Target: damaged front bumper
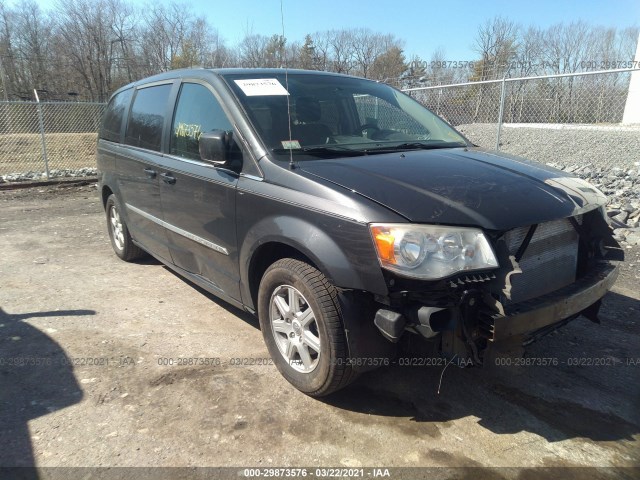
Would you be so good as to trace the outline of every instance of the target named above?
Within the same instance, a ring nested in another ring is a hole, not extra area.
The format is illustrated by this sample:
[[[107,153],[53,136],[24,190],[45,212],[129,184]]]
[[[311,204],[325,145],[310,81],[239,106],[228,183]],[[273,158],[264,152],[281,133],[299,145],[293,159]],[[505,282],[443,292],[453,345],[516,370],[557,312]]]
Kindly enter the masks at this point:
[[[486,363],[482,359],[498,350],[522,353],[521,347],[530,343],[582,315],[595,322],[599,322],[597,317],[601,299],[613,286],[619,273],[619,261],[601,259],[591,270],[573,283],[548,294],[524,301],[503,306],[489,305],[489,297],[482,287],[471,288],[467,285],[457,305],[436,307],[413,303],[402,308],[383,307],[376,311],[374,323],[386,339],[395,343],[408,331],[424,338],[439,341],[441,352],[446,358],[456,356],[461,359],[467,359],[476,364]]]
[[[590,319],[597,322],[597,312],[600,300],[612,287],[618,275],[619,267],[617,263],[603,261],[592,271],[572,284],[546,295],[506,307],[504,314],[480,315],[480,328],[487,332],[488,341],[497,342],[515,338],[522,338],[524,343],[528,343],[536,337],[554,329],[549,327],[559,326],[569,319],[583,313]]]

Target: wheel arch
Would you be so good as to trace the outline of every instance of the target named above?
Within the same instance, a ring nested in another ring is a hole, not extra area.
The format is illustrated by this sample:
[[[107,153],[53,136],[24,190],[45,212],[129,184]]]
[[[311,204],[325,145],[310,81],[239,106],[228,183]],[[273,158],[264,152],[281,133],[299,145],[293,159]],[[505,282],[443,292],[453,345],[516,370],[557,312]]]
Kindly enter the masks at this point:
[[[392,358],[395,354],[396,346],[382,336],[373,323],[376,307],[371,294],[361,291],[366,288],[350,288],[336,281],[327,274],[327,270],[316,255],[303,246],[299,245],[293,245],[289,239],[273,239],[262,243],[254,250],[248,265],[247,274],[248,281],[242,284],[243,304],[258,313],[258,294],[261,281],[264,274],[270,265],[283,258],[293,258],[304,262],[312,266],[324,274],[331,283],[338,288],[338,300],[346,334],[349,354],[357,358]],[[363,372],[374,368],[375,362],[354,367],[354,371]]]
[[[250,260],[248,271],[249,290],[251,301],[254,307],[257,307],[258,292],[261,280],[268,267],[277,261],[284,258],[293,258],[305,262],[319,270],[317,263],[299,249],[281,240],[279,241],[271,241],[261,244],[254,252]]]
[[[336,240],[318,226],[302,218],[277,216],[265,218],[248,231],[241,245],[239,255],[242,301],[251,310],[256,310],[257,291],[264,271],[274,262],[281,258],[291,257],[305,261],[323,273],[330,282],[338,288],[364,290],[375,292],[386,292],[386,286],[379,269],[372,269],[377,275],[350,260],[339,242],[370,242],[369,238],[364,239],[344,238]]]
[[[113,194],[112,190],[108,185],[104,185],[102,188],[101,194],[102,204],[103,208],[106,208],[106,204],[109,197],[109,196]]]

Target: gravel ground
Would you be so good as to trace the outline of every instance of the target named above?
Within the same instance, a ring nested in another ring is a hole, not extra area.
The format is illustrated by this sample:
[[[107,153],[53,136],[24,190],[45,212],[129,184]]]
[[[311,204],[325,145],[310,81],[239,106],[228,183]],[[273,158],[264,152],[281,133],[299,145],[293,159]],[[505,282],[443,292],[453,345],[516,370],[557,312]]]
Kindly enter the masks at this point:
[[[255,319],[199,290],[153,260],[130,264],[120,261],[110,249],[103,212],[94,187],[65,186],[0,192],[0,426],[0,466],[33,465],[40,467],[202,466],[311,467],[487,467],[482,472],[430,470],[429,478],[610,478],[637,479],[639,471],[623,467],[640,467],[640,300],[639,289],[640,246],[626,245],[627,259],[615,288],[604,300],[601,326],[581,318],[530,347],[528,358],[556,358],[557,366],[532,365],[501,370],[390,366],[368,374],[343,391],[320,402],[295,391],[271,365],[239,365],[235,359],[263,359],[268,355]],[[177,364],[185,358],[218,358],[219,365]],[[598,467],[536,474],[532,467],[580,467]],[[51,360],[49,364],[8,365],[9,358]],[[42,478],[68,478],[45,469]],[[428,478],[414,471],[403,478]],[[87,472],[73,478],[101,478]]]
[[[640,160],[640,126],[628,127],[606,126],[602,127],[573,125],[537,124],[533,127],[526,127],[521,124],[510,125],[504,123],[501,133],[501,150],[545,163],[552,163],[564,166],[576,165],[600,168],[610,170],[616,167],[626,170],[635,168],[637,171]],[[469,124],[455,127],[474,143],[486,148],[494,149],[497,129],[496,124]]]

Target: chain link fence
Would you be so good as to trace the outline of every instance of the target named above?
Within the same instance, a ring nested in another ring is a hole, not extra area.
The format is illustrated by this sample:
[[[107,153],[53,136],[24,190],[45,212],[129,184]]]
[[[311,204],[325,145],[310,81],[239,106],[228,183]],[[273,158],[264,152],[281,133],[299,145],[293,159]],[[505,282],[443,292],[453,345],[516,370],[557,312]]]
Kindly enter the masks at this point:
[[[595,168],[601,170],[638,168],[640,157],[640,126],[622,125],[632,69],[622,70],[484,81],[449,85],[412,88],[404,90],[460,130],[475,144],[490,149],[495,149],[536,160],[566,169]],[[100,120],[105,105],[101,103],[23,102],[0,102],[0,181],[46,180],[50,178],[94,176],[96,172],[95,148]],[[378,108],[363,101],[362,109]]]
[[[602,170],[638,168],[640,157],[640,125],[622,125],[632,71],[639,69],[620,70],[497,80],[405,89],[407,93],[452,124],[474,143],[485,148],[499,150],[563,168],[575,170],[591,166]]]
[[[101,103],[25,102],[0,102],[0,180],[5,182],[20,181],[37,181],[63,177],[90,177],[96,175],[96,152],[97,132],[105,105]]]

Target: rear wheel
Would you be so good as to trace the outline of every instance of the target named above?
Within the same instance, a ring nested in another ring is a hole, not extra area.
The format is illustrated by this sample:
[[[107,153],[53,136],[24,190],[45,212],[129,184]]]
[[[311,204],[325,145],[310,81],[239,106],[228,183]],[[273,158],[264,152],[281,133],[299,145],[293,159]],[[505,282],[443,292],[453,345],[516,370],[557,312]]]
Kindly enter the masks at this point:
[[[146,252],[133,243],[126,224],[122,218],[120,205],[115,195],[111,194],[107,200],[105,209],[107,220],[107,225],[110,238],[113,249],[117,256],[126,261],[132,261],[146,255]]]
[[[355,376],[350,364],[347,343],[336,290],[321,272],[300,260],[288,258],[279,260],[269,267],[261,280],[258,298],[258,313],[264,339],[271,356],[282,375],[299,390],[311,396],[321,396],[329,394],[349,384]]]

